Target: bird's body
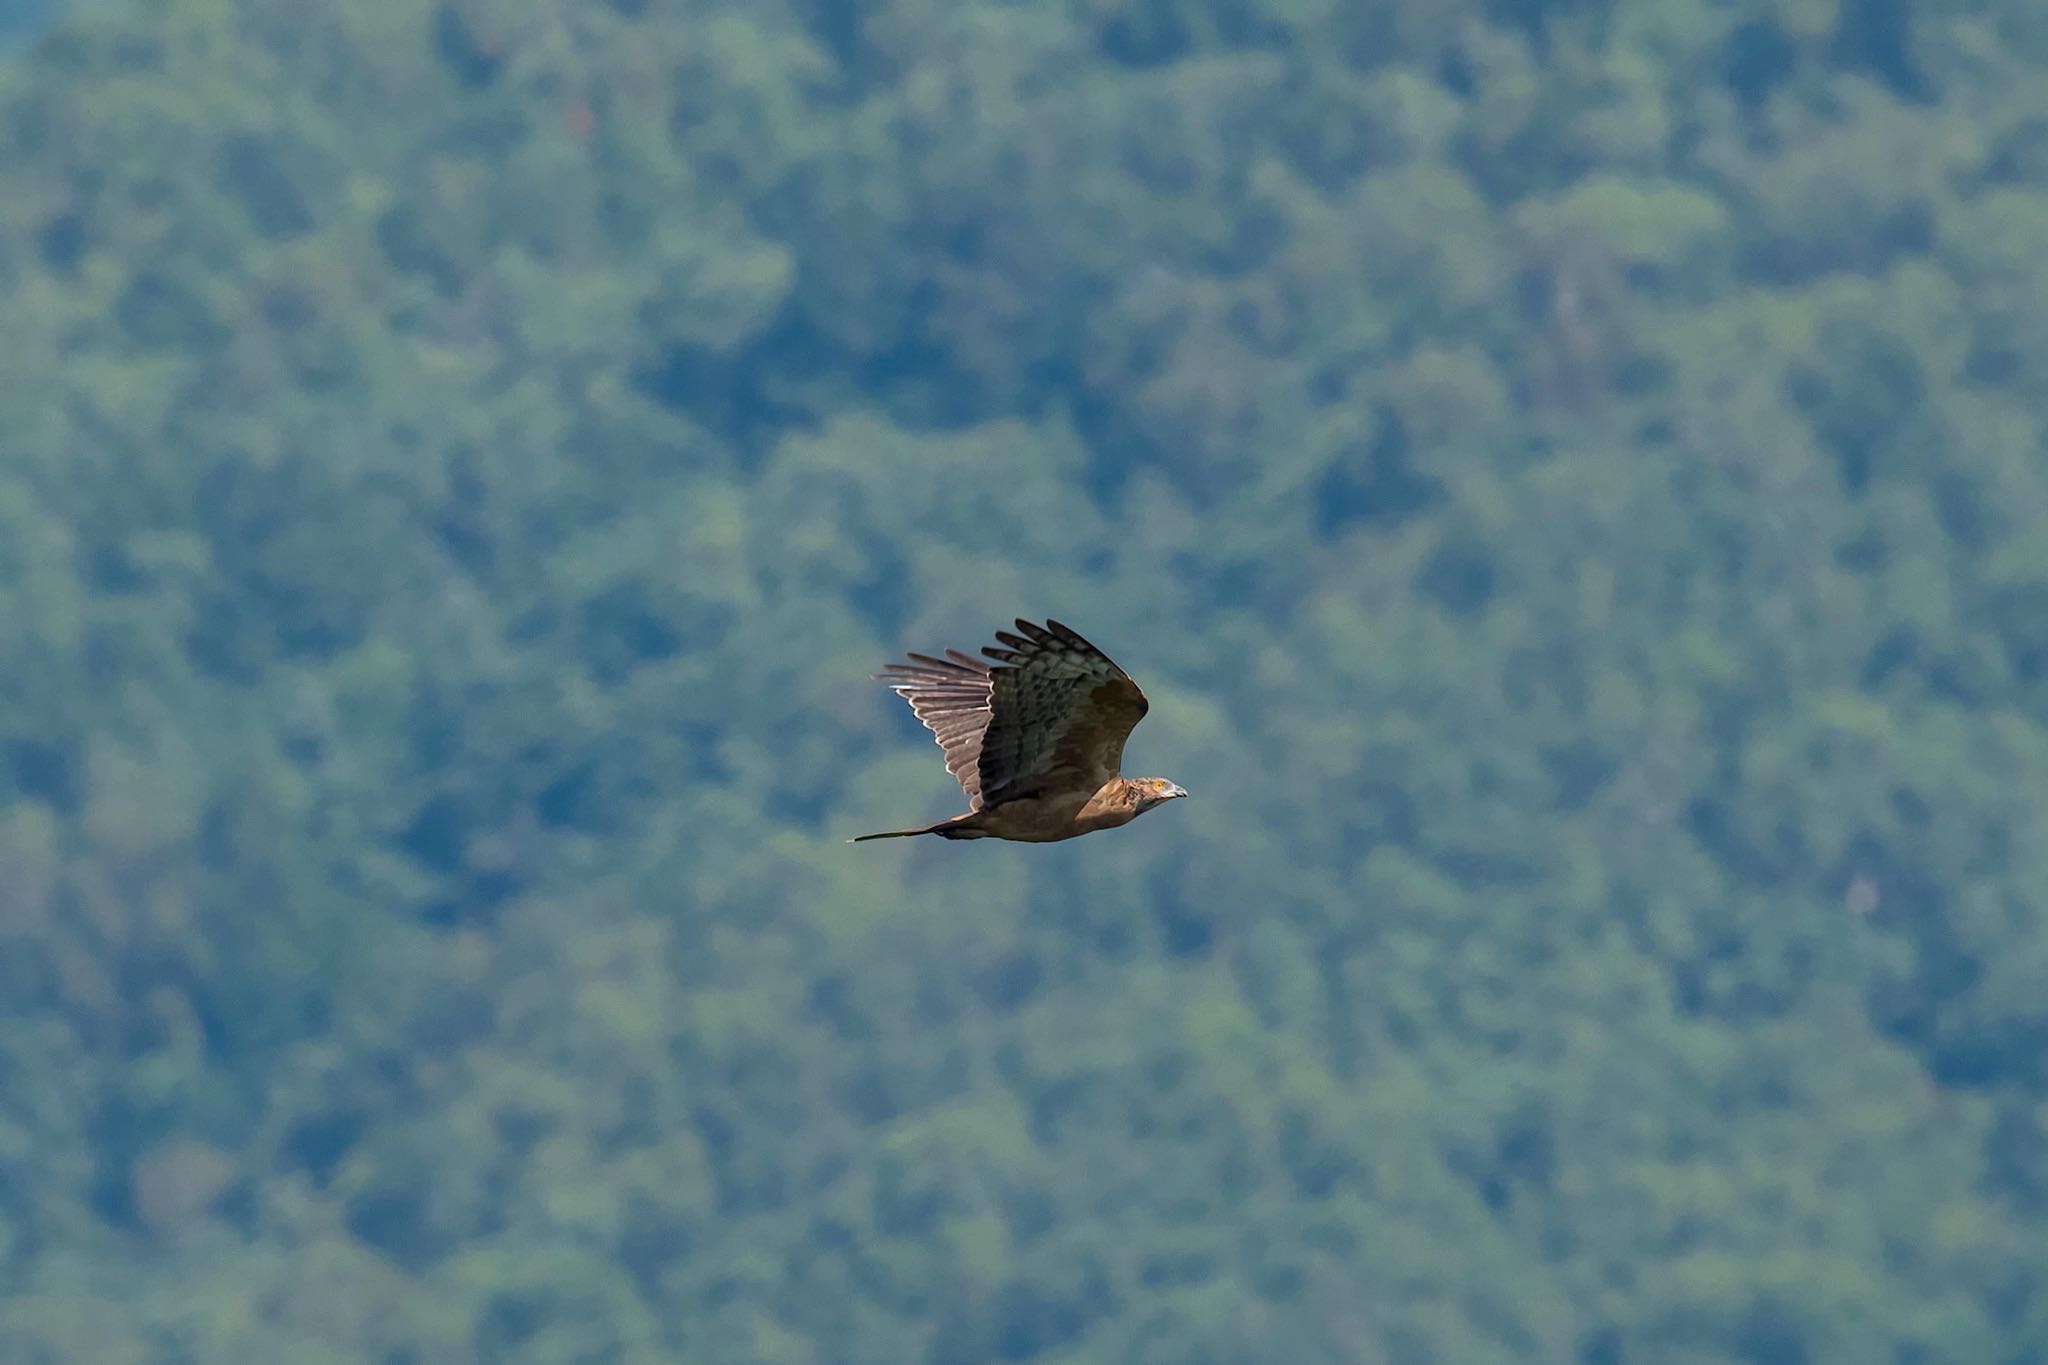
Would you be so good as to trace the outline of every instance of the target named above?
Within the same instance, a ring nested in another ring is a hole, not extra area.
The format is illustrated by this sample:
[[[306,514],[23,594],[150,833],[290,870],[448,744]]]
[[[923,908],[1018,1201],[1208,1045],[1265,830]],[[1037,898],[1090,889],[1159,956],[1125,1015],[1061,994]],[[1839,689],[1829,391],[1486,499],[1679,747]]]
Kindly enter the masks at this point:
[[[1022,842],[1052,842],[1127,823],[1148,807],[1143,789],[1137,783],[1119,776],[1092,793],[1065,792],[1016,798],[994,807],[970,812],[929,827],[860,836],[852,842],[930,833],[951,839],[999,838]]]
[[[930,826],[861,836],[852,842],[930,833],[949,839],[997,838],[1023,842],[1053,842],[1124,824],[1154,806],[1187,794],[1180,786],[1160,778],[1125,779],[1119,771],[1125,739],[1149,706],[1135,682],[1088,641],[1055,620],[1040,626],[1019,619],[1016,634],[997,631],[999,645],[983,648],[995,667],[951,649],[943,659],[917,654],[877,675],[908,701],[946,753],[947,765],[969,798],[970,811]]]

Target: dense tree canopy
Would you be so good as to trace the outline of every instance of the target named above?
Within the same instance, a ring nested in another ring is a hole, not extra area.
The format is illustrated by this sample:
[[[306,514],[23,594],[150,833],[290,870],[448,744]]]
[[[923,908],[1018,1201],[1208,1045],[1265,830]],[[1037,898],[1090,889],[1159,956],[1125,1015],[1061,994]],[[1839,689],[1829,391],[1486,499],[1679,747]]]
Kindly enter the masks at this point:
[[[2027,1],[1063,0],[626,0],[563,6],[512,0],[165,0],[81,8],[0,65],[0,1358],[31,1364],[846,1362],[2045,1365],[2048,1329],[2048,19]],[[843,845],[844,836],[954,809],[936,754],[871,668],[1049,612],[1096,638],[1153,698],[1130,759],[1195,793],[1128,831],[1054,847]]]

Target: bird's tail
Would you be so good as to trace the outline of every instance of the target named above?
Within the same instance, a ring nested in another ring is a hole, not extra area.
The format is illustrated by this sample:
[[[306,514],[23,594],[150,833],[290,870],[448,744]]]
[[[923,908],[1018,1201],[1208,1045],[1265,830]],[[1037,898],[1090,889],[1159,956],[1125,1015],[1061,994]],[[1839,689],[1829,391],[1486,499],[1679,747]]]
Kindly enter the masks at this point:
[[[959,832],[963,823],[971,817],[971,812],[969,816],[954,817],[929,826],[873,833],[855,837],[846,842],[853,843],[882,839],[913,837],[926,834],[936,834],[945,838],[954,839],[979,836],[974,834]]]

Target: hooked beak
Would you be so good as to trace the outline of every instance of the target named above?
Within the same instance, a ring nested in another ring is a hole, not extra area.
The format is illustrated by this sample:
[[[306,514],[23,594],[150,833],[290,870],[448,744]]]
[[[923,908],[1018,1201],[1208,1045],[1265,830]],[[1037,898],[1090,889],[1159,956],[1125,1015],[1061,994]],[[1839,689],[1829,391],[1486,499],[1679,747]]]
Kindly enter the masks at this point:
[[[1166,794],[1167,799],[1188,797],[1189,793],[1185,789],[1177,784],[1172,784]]]

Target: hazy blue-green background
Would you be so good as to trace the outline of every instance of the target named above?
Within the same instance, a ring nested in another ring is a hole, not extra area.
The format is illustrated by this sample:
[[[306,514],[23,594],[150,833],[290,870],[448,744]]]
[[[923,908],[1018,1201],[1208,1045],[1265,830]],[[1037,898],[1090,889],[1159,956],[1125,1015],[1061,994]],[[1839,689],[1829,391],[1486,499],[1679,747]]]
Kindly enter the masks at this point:
[[[447,0],[107,0],[16,39],[0,68],[0,1361],[8,1365],[973,1365],[1710,1365],[2042,1365],[2048,1332],[2048,11],[2036,0],[1034,0]],[[959,808],[934,746],[868,673],[899,650],[975,645],[1017,613],[1069,620],[1138,675],[1154,701],[1129,761],[1196,794],[1123,831],[1051,848],[841,841]]]

